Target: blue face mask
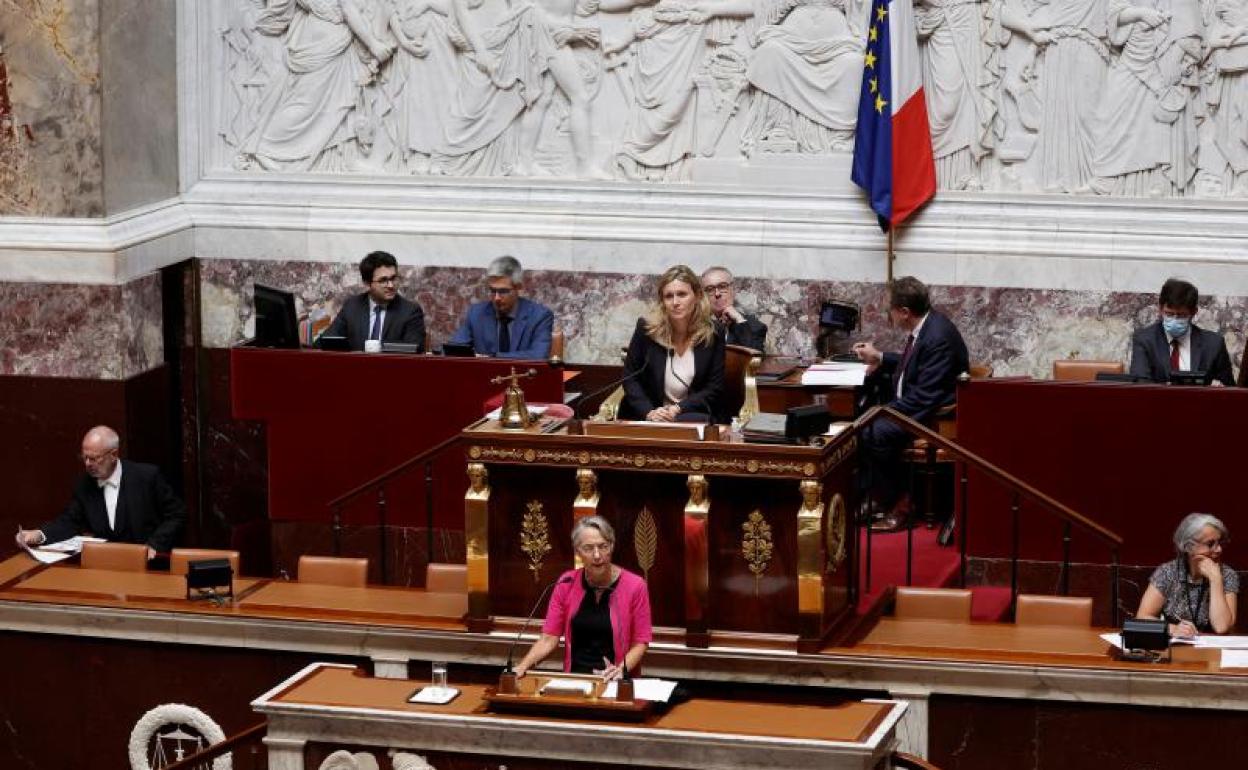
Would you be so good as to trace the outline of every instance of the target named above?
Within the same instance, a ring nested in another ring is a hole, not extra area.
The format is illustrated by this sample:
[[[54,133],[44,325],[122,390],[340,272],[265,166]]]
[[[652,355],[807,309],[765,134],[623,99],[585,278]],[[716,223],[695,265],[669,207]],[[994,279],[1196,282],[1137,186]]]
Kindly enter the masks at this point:
[[[1187,318],[1178,318],[1166,316],[1162,320],[1163,328],[1167,335],[1173,338],[1178,338],[1187,334],[1189,330],[1191,321]]]

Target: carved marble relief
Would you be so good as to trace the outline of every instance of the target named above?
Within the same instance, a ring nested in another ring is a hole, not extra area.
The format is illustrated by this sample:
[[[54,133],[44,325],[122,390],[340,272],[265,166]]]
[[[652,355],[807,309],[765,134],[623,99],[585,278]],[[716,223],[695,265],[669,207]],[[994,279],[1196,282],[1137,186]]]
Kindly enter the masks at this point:
[[[236,169],[429,175],[603,178],[657,182],[690,180],[702,160],[757,162],[781,153],[844,158],[852,149],[869,4],[857,0],[228,0],[216,11],[221,61],[218,135]],[[944,189],[1160,197],[1248,195],[1248,80],[1248,6],[1236,0],[915,0],[915,14],[939,185]]]

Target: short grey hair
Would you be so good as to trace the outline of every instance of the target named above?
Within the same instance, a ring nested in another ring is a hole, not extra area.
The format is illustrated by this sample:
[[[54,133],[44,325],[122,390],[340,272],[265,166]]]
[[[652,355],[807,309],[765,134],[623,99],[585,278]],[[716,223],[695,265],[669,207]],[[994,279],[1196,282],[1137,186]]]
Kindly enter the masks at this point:
[[[1197,536],[1206,526],[1211,527],[1218,531],[1221,538],[1225,539],[1229,537],[1229,533],[1224,523],[1216,516],[1206,513],[1191,513],[1182,520],[1174,532],[1173,540],[1176,551],[1180,556],[1185,555],[1189,552],[1189,546],[1196,541]]]
[[[615,541],[615,532],[610,523],[603,517],[596,515],[591,515],[578,520],[572,529],[571,538],[573,549],[577,548],[580,536],[587,529],[596,529],[606,541],[613,545]]]
[[[106,450],[115,450],[119,448],[120,444],[120,438],[117,432],[108,426],[100,425],[90,429],[84,437],[84,439],[93,438],[101,442]]]
[[[721,272],[725,273],[730,281],[732,280],[734,276],[728,268],[721,266],[712,266],[702,272],[700,277],[704,282],[708,275],[713,272]]]
[[[518,259],[509,255],[504,255],[493,260],[487,268],[486,275],[487,279],[507,278],[514,284],[523,284],[523,269]]]

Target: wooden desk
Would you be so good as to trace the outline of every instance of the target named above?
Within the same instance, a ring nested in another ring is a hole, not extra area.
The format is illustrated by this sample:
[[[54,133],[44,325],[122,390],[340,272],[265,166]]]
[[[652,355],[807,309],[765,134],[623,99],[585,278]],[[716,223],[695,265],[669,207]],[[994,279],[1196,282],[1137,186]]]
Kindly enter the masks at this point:
[[[460,684],[461,696],[445,706],[413,705],[405,699],[424,682],[381,680],[365,676],[355,667],[315,663],[253,702],[254,709],[268,718],[269,768],[284,770],[318,767],[321,759],[340,746],[419,751],[434,766],[452,766],[457,759],[509,764],[520,758],[524,767],[564,767],[563,761],[592,762],[595,767],[638,766],[685,768],[873,768],[892,751],[895,726],[905,707],[893,701],[845,701],[823,706],[694,699],[640,725],[490,713],[483,700],[484,686]]]
[[[829,412],[835,419],[851,420],[855,418],[857,389],[852,387],[812,386],[803,385],[801,380],[804,369],[796,368],[797,359],[781,359],[772,358],[764,360],[759,374],[786,374],[779,379],[761,378],[757,380],[760,409],[764,412],[784,414],[791,407],[808,405],[814,402],[815,396],[824,396]]]
[[[292,582],[270,582],[237,603],[245,610],[314,610],[323,617],[345,617],[351,619],[371,618],[375,620],[414,620],[424,618],[435,618],[460,622],[467,610],[467,594],[432,593],[401,588],[379,587],[350,587]]]

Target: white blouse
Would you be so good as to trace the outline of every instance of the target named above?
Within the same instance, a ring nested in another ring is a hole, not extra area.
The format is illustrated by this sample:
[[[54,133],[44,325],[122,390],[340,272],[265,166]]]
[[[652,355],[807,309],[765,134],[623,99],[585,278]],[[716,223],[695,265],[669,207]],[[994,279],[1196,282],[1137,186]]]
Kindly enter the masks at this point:
[[[687,396],[695,374],[695,365],[693,349],[691,345],[683,354],[677,354],[673,352],[668,356],[664,379],[665,403],[670,404],[677,404]]]

